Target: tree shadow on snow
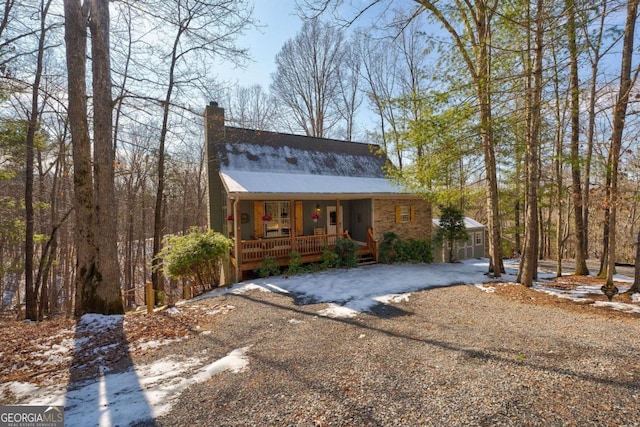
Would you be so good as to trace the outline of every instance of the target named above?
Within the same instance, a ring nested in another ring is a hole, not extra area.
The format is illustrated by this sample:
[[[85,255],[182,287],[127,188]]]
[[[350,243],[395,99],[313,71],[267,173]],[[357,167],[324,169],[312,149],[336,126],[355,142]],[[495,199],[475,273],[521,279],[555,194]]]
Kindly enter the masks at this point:
[[[370,308],[363,312],[383,319],[390,319],[400,317],[413,315],[414,313],[405,310],[394,305],[389,302],[382,302],[372,298],[373,303]],[[327,304],[331,303],[347,307],[350,300],[343,300],[337,299],[330,301],[320,299],[302,292],[289,291],[285,292],[280,292],[274,289],[269,288],[270,291],[280,295],[292,298],[293,303],[297,306],[303,306],[317,304]],[[453,282],[455,283],[433,286],[426,286],[422,289],[408,291],[400,293],[407,293],[427,291],[445,287],[464,286],[469,286],[469,284],[462,282]]]
[[[70,370],[70,376],[65,399],[65,425],[91,426],[114,425],[124,426],[143,421],[149,426],[155,425],[151,409],[145,397],[134,367],[124,329],[124,316],[103,316],[90,314],[83,317],[76,323],[74,354]]]

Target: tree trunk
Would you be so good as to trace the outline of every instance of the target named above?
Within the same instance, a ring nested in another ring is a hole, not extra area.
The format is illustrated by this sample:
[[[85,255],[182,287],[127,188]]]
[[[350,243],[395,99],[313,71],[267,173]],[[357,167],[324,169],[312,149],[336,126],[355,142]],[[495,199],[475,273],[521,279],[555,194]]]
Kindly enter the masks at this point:
[[[38,321],[37,292],[34,285],[33,275],[34,263],[34,232],[33,182],[34,168],[34,146],[35,136],[39,121],[39,103],[40,83],[42,74],[47,25],[46,20],[51,0],[41,2],[40,9],[40,24],[37,57],[36,67],[32,92],[26,143],[25,198],[25,303],[26,307],[25,318]]]
[[[610,213],[606,283],[603,291],[610,301],[618,291],[617,287],[613,285],[613,272],[615,267],[616,253],[616,230],[618,190],[617,190],[619,162],[622,142],[622,137],[630,91],[632,87],[631,68],[634,43],[634,33],[639,0],[630,0],[627,5],[627,13],[622,56],[621,73],[618,97],[614,108],[613,119],[613,127],[611,139],[611,162],[609,170],[611,179],[610,192]]]
[[[635,263],[634,280],[633,284],[627,293],[631,294],[636,293],[640,293],[640,232],[638,232],[637,236],[635,256]]]
[[[576,42],[576,38],[575,7],[574,0],[566,0],[567,26],[568,43],[570,58],[571,114],[571,155],[572,187],[574,211],[575,239],[576,248],[575,259],[575,275],[588,275],[589,271],[586,264],[584,245],[585,240],[584,236],[583,209],[579,144],[580,109],[579,102],[578,56],[578,50]]]
[[[486,184],[486,197],[488,217],[489,246],[490,262],[489,272],[493,273],[494,278],[500,277],[504,270],[502,259],[500,219],[499,212],[499,199],[493,130],[491,102],[491,86],[490,82],[491,72],[490,63],[491,59],[488,50],[490,34],[486,5],[482,2],[478,2],[476,9],[478,39],[479,43],[475,50],[476,67],[476,88],[480,106],[480,111],[479,115],[482,146],[487,179]]]
[[[158,292],[164,292],[164,280],[161,271],[161,260],[157,258],[162,248],[162,241],[165,231],[165,223],[166,219],[164,215],[165,211],[163,205],[166,197],[164,193],[165,185],[165,147],[172,95],[175,83],[175,70],[178,58],[181,38],[186,28],[181,26],[178,30],[174,40],[169,71],[169,79],[165,96],[162,106],[163,108],[163,118],[160,136],[158,152],[158,174],[157,189],[154,216],[154,233],[153,238],[152,277],[153,288],[156,292],[156,303],[158,296]]]
[[[525,212],[525,240],[524,251],[521,263],[520,283],[530,288],[537,277],[539,231],[538,212],[539,161],[538,156],[539,152],[541,121],[541,109],[543,46],[543,36],[544,32],[543,21],[543,0],[537,0],[536,23],[533,69],[532,71],[533,83],[527,97],[529,108],[530,125],[526,155],[527,178]]]
[[[75,287],[75,302],[74,315],[78,317],[87,312],[85,308],[85,301],[91,297],[95,282],[97,248],[95,244],[93,209],[93,187],[91,167],[91,151],[87,113],[86,72],[86,25],[89,9],[81,4],[80,0],[64,0],[65,26],[65,37],[68,78],[68,115],[71,131],[74,172],[74,203],[76,223],[75,235],[77,259]]]
[[[115,157],[112,138],[113,126],[112,114],[113,108],[111,85],[109,38],[109,2],[101,0],[91,0],[91,17],[90,22],[93,82],[94,138],[94,166],[95,188],[94,195],[96,227],[97,259],[97,270],[99,274],[96,278],[95,299],[86,301],[85,309],[103,314],[119,314],[124,312],[121,293],[117,246],[117,231],[116,216],[117,208],[115,199],[114,176]]]
[[[606,279],[607,275],[608,262],[609,246],[610,215],[610,200],[611,178],[611,174],[607,171],[605,181],[605,187],[603,221],[602,253],[600,259],[600,269],[598,275],[598,277]],[[607,168],[610,168],[611,160],[611,153],[610,151],[607,163]]]
[[[562,211],[563,209],[563,169],[562,165],[563,147],[563,138],[561,137],[560,124],[559,119],[557,124],[558,128],[556,135],[556,153],[555,166],[556,182],[557,211],[556,234],[556,262],[557,266],[556,271],[556,277],[562,277],[562,269],[564,233],[564,220]],[[558,119],[560,116],[558,113],[557,115]]]
[[[592,159],[595,135],[596,111],[597,81],[599,62],[601,58],[600,51],[605,22],[605,18],[607,15],[607,3],[605,0],[602,5],[600,24],[596,37],[595,43],[592,43],[593,49],[593,59],[591,65],[591,78],[589,94],[587,141],[587,147],[585,159],[584,174],[583,205],[584,244],[585,258],[589,259],[589,223],[590,179]]]

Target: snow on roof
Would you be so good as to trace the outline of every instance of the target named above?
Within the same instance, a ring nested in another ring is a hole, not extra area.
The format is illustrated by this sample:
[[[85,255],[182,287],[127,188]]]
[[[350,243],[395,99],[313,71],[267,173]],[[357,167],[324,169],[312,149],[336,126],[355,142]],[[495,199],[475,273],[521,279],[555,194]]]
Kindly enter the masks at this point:
[[[225,142],[217,145],[216,149],[219,163],[219,173],[227,193],[268,194],[342,194],[391,195],[408,193],[385,176],[384,168],[387,161],[386,157],[378,153],[377,146],[368,144],[236,128],[225,127]]]
[[[464,217],[465,228],[468,229],[481,228],[485,228],[485,225],[482,224],[469,217]],[[435,226],[439,227],[440,225],[440,219],[438,218],[433,218],[432,221]]]
[[[245,129],[225,127],[225,143],[216,145],[221,171],[236,170],[291,173],[384,178],[384,167],[387,162],[386,157],[379,153],[379,147],[375,145],[343,141]]]

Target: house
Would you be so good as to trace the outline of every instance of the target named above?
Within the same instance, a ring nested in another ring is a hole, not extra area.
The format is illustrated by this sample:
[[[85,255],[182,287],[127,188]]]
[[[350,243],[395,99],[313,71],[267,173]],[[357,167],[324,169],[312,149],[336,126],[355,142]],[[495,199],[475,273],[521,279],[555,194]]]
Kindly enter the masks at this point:
[[[485,257],[486,253],[485,239],[486,227],[482,224],[469,217],[464,217],[465,228],[468,234],[467,240],[462,242],[454,242],[453,257],[455,261],[461,261],[467,259]],[[441,245],[434,241],[433,250],[434,262],[448,262],[449,252],[445,247],[447,243],[442,241]],[[432,219],[434,231],[433,229],[434,237],[440,227],[439,218]]]
[[[341,237],[351,238],[360,244],[361,253],[377,259],[377,243],[386,232],[395,232],[401,239],[410,238],[431,239],[431,205],[420,197],[406,192],[385,176],[384,170],[389,162],[376,145],[294,135],[224,126],[224,110],[213,101],[205,110],[205,131],[208,172],[208,209],[209,227],[222,232],[233,240],[230,269],[238,281],[244,273],[261,265],[266,257],[273,257],[277,265],[286,265],[292,251],[300,253],[303,263],[320,261],[324,247],[330,247]]]

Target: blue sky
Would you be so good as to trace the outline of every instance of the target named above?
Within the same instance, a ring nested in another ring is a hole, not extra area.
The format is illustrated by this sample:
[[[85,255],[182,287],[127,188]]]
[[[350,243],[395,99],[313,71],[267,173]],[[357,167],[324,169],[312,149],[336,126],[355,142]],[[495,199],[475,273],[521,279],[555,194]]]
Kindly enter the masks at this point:
[[[249,54],[252,59],[245,67],[239,67],[228,62],[216,64],[216,73],[220,81],[236,83],[246,87],[256,84],[262,85],[267,91],[271,80],[271,75],[275,70],[275,57],[287,40],[294,38],[303,25],[303,20],[298,16],[295,5],[301,1],[291,0],[254,0],[254,10],[253,17],[260,28],[252,28],[247,30],[245,35],[238,39],[238,47],[249,48]],[[361,3],[357,0],[352,2],[347,2],[340,6],[339,10],[345,17],[352,18],[360,11]],[[368,26],[372,20],[376,20],[381,7],[374,7],[355,22],[353,27]],[[405,1],[394,0],[394,6],[401,6]],[[330,15],[324,15],[322,19],[331,20]],[[385,5],[381,10],[387,10]]]
[[[269,86],[271,73],[275,71],[275,57],[283,45],[288,39],[293,38],[302,26],[302,21],[295,12],[296,8],[294,0],[256,0],[254,6],[254,17],[261,28],[248,30],[238,41],[238,46],[248,48],[252,61],[244,68],[240,68],[228,63],[218,64],[217,74],[220,80],[236,82],[243,86],[250,86],[256,84],[261,84],[266,91]]]

